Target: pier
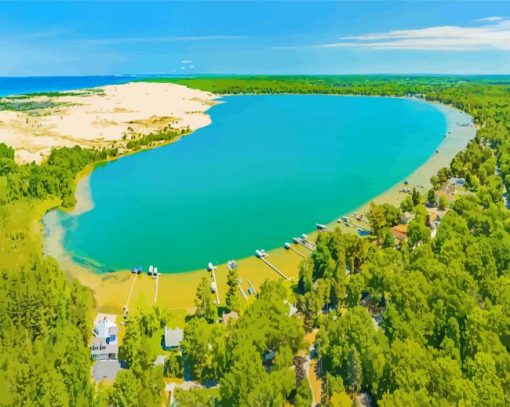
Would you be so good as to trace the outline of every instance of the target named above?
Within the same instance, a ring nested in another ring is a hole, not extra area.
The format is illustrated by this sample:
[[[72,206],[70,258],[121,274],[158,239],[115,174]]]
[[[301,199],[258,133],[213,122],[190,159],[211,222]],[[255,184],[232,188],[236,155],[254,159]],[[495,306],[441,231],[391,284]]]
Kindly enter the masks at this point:
[[[317,230],[321,231],[325,230],[331,232],[332,232],[334,231],[327,226],[326,225],[317,223],[317,225],[316,223]]]
[[[158,290],[159,280],[159,276],[157,273],[155,276],[155,289],[154,300],[154,304],[156,304],[157,300]]]
[[[291,279],[283,273],[271,263],[267,260],[268,254],[263,250],[256,250],[256,256],[272,269],[276,272],[282,277],[287,280]]]
[[[216,304],[219,305],[220,303],[219,295],[218,291],[218,287],[217,285],[215,272],[214,267],[211,271],[212,282],[211,287],[215,287],[214,292],[216,296]]]
[[[247,280],[249,286],[252,291],[253,291],[254,295],[257,295],[257,293],[255,289],[250,280]]]
[[[290,243],[286,242],[284,244],[284,248],[288,250],[292,251],[302,257],[305,258],[306,256],[294,248]]]
[[[312,251],[315,249],[315,245],[307,240],[303,238],[298,238],[294,237],[293,240],[294,243],[302,245],[302,246],[311,251]]]
[[[131,299],[134,288],[138,275],[139,274],[134,274],[133,280],[132,283],[128,297],[126,303],[124,307],[124,317],[128,317],[127,316],[129,312],[129,307],[130,299]]]
[[[245,299],[246,300],[248,300],[248,297],[241,285],[239,285],[239,289],[242,295]]]

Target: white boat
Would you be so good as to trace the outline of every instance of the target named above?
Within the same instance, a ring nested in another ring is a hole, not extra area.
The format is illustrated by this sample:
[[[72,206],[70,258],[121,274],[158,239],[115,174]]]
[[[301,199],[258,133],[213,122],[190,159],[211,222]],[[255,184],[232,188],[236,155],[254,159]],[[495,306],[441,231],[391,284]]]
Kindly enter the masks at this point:
[[[150,277],[153,273],[154,268],[153,267],[151,264],[148,269],[148,275],[150,275]]]
[[[212,262],[209,262],[207,268],[208,271],[213,271],[215,268]]]

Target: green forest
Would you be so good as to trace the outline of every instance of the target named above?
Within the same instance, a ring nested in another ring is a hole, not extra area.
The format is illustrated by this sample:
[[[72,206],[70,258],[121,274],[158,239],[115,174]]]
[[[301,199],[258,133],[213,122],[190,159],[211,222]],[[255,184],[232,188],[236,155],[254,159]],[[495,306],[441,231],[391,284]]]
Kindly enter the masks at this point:
[[[362,395],[375,406],[504,406],[510,404],[510,215],[505,198],[510,187],[510,80],[506,77],[285,76],[242,76],[234,77],[154,78],[154,82],[172,82],[220,94],[313,93],[418,97],[451,105],[472,115],[478,134],[450,163],[431,178],[432,189],[424,196],[416,191],[398,207],[372,204],[368,216],[373,234],[363,237],[337,230],[319,232],[314,253],[300,264],[298,282],[267,281],[261,288],[257,300],[244,309],[238,303],[235,270],[228,277],[230,289],[225,306],[214,305],[206,282],[197,286],[196,311],[187,317],[181,355],[169,358],[163,366],[153,366],[154,356],[145,345],[156,328],[166,325],[168,310],[158,309],[130,320],[120,351],[125,366],[112,386],[95,385],[90,378],[91,362],[87,345],[91,330],[92,293],[68,278],[55,261],[42,255],[41,238],[32,228],[44,211],[56,206],[73,207],[76,175],[89,165],[119,155],[115,148],[99,151],[76,148],[54,150],[43,164],[17,165],[11,148],[0,144],[0,342],[0,405],[105,406],[161,406],[165,398],[163,377],[182,377],[185,372],[207,389],[176,392],[177,406],[311,406],[312,396],[306,373],[308,348],[305,337],[313,333],[317,371],[322,389],[321,405],[357,406]],[[441,187],[452,178],[464,178],[467,192],[448,202],[436,198]],[[403,212],[412,212],[407,241],[397,242],[388,230],[398,222]],[[448,210],[432,238],[427,208],[439,205]],[[217,321],[227,311],[237,311],[240,317],[225,324]],[[290,312],[292,303],[298,313]]]

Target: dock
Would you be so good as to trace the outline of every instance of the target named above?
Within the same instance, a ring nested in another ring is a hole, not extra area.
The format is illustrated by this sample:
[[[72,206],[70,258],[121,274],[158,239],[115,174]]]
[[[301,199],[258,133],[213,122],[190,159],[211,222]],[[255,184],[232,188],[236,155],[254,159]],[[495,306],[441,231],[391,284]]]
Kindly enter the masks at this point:
[[[154,300],[154,304],[156,304],[157,300],[158,291],[159,279],[159,275],[156,274],[155,277],[155,289]]]
[[[245,299],[246,301],[248,298],[248,297],[241,285],[239,285],[239,289],[242,295]]]
[[[306,256],[294,248],[290,243],[286,242],[284,244],[284,248],[288,250],[292,251],[302,257],[305,258]]]
[[[252,291],[253,291],[254,295],[257,295],[257,293],[255,289],[250,280],[247,280],[248,284]]]
[[[302,246],[311,251],[312,251],[315,249],[315,245],[307,240],[302,238],[298,238],[294,237],[293,240],[294,243],[302,245]]]
[[[256,257],[263,261],[263,262],[276,272],[282,277],[287,280],[291,279],[283,273],[271,263],[267,260],[268,254],[263,250],[256,250]]]
[[[325,230],[331,232],[333,232],[333,230],[327,226],[326,225],[317,223],[316,226],[317,230],[321,231]]]
[[[213,268],[211,271],[212,282],[215,284],[216,288],[215,292],[216,298],[216,304],[219,305],[220,303],[219,295],[218,290],[218,286],[216,280],[215,270]]]
[[[130,290],[126,303],[124,307],[124,316],[126,316],[128,314],[129,310],[129,305],[132,295],[134,288],[138,275],[139,274],[134,274],[134,276]]]

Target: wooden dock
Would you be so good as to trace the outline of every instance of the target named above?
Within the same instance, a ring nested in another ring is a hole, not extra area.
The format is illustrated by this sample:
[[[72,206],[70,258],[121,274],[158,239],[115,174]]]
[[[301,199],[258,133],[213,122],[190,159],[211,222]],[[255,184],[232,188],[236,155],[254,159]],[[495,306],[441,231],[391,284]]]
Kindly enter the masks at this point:
[[[252,291],[253,291],[254,295],[257,295],[257,293],[255,289],[250,280],[247,280],[248,284]]]
[[[271,263],[266,259],[267,255],[267,254],[264,255],[266,256],[259,256],[258,253],[261,252],[265,253],[264,251],[256,251],[257,255],[257,259],[258,258],[261,260],[272,269],[276,272],[282,277],[287,280],[290,280],[290,278],[283,273]]]
[[[216,287],[215,293],[216,297],[216,304],[219,305],[220,303],[218,288],[217,279],[216,281],[215,269],[211,270],[212,281],[215,283]]]
[[[307,249],[311,251],[312,251],[315,249],[315,245],[312,243],[302,238],[293,238],[293,242],[301,245]]]
[[[239,289],[243,297],[244,297],[247,301],[248,297],[241,285],[239,285]]]
[[[305,258],[306,256],[302,253],[296,250],[290,243],[286,242],[285,241],[284,248],[291,251],[292,251],[302,257]]]
[[[157,302],[158,289],[159,283],[159,277],[160,276],[156,275],[155,280],[155,289],[154,300],[154,304],[158,303]]]
[[[124,311],[125,313],[129,311],[129,305],[132,295],[134,288],[138,275],[139,274],[134,274],[134,276],[130,290],[126,303],[124,307]]]

